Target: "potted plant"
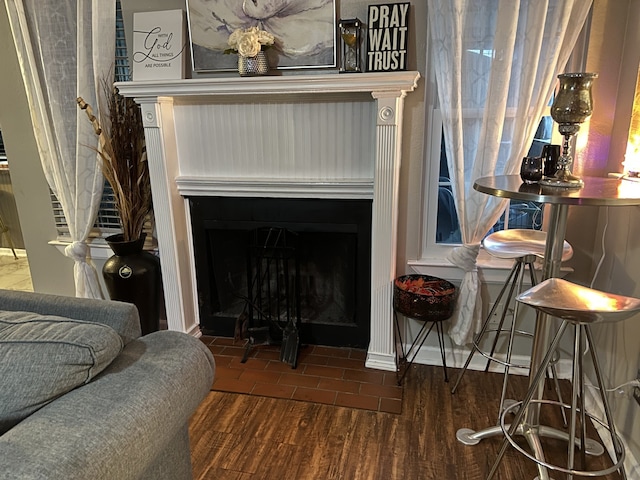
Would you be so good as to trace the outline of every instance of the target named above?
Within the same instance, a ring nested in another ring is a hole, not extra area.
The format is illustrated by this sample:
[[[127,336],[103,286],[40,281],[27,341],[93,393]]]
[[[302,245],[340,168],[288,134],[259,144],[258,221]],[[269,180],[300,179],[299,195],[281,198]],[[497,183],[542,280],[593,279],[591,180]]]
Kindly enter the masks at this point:
[[[237,29],[230,34],[228,41],[229,49],[225,50],[226,54],[234,53],[238,53],[238,70],[241,76],[264,75],[268,73],[269,67],[267,58],[264,52],[275,43],[274,36],[266,31],[254,26],[245,29],[241,28]]]
[[[114,193],[114,202],[122,225],[122,233],[109,236],[105,239],[115,254],[105,262],[102,272],[111,299],[133,303],[138,307],[143,335],[159,329],[160,273],[158,257],[143,250],[146,235],[142,230],[152,210],[151,189],[141,112],[134,100],[120,95],[115,87],[103,81],[99,119],[95,116],[91,106],[78,96],[78,107],[85,111],[98,137],[98,148],[91,147],[96,151],[102,172]]]

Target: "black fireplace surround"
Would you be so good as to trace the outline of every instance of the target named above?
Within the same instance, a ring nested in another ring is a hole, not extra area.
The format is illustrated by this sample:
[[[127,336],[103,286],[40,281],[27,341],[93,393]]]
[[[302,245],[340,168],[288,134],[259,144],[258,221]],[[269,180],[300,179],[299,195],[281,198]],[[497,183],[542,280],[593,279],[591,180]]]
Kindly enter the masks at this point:
[[[300,267],[301,341],[306,344],[338,346],[368,347],[370,332],[371,233],[372,200],[230,197],[189,197],[194,248],[195,264],[201,330],[206,334],[230,337],[237,335],[236,324],[246,305],[249,249],[255,230],[261,228],[283,228],[297,235],[297,253]]]

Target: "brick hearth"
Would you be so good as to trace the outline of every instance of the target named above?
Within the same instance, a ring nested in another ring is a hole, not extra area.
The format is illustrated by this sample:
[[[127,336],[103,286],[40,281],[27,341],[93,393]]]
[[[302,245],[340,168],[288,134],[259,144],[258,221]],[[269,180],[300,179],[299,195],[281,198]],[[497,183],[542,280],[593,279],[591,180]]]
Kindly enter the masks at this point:
[[[301,347],[298,366],[293,370],[290,365],[279,361],[279,346],[261,346],[254,348],[249,359],[243,365],[240,361],[245,351],[242,342],[235,342],[230,338],[203,336],[202,340],[213,353],[216,361],[216,377],[212,390],[296,400],[398,414],[401,413],[403,388],[397,385],[397,378],[395,372],[386,372],[365,367],[366,350],[362,349],[330,347],[309,345]]]

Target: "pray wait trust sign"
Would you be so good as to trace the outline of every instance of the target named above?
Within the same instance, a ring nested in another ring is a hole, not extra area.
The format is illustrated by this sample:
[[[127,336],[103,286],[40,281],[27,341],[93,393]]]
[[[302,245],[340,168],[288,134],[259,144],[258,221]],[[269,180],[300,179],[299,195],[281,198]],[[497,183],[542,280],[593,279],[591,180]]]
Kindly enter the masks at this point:
[[[369,5],[368,13],[368,32],[367,71],[387,71],[406,70],[408,31],[407,27],[408,19],[409,3],[397,3],[395,4]]]

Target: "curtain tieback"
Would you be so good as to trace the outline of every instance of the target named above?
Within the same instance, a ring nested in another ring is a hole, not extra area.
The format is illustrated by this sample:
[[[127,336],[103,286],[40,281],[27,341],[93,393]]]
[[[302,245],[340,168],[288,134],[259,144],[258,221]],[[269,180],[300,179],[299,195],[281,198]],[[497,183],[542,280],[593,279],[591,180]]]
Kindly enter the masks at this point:
[[[455,265],[461,268],[466,272],[470,272],[477,271],[477,259],[480,248],[480,244],[465,244],[461,246],[454,248],[449,256],[449,260]]]
[[[71,258],[77,262],[85,262],[89,251],[88,246],[83,242],[75,241],[65,247],[65,255]]]

